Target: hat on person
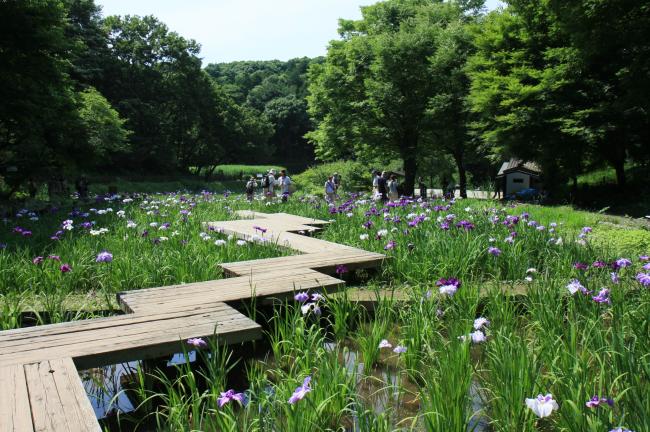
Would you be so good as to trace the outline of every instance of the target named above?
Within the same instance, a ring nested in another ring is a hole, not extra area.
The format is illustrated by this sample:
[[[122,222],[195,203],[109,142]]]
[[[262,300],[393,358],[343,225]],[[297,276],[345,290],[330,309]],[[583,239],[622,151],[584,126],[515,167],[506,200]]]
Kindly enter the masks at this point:
[[[269,173],[273,175],[275,175],[275,171],[276,170],[272,169],[268,171],[270,172]]]

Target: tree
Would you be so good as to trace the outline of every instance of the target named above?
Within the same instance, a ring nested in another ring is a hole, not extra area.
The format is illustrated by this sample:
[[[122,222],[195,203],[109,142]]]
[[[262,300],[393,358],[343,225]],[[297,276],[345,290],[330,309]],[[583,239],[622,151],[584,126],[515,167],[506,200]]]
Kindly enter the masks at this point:
[[[124,128],[125,120],[120,118],[118,113],[102,95],[95,89],[91,87],[79,93],[79,114],[86,136],[86,144],[80,150],[77,157],[84,156],[83,162],[87,167],[92,162],[104,165],[109,165],[113,154],[128,152],[129,148],[128,139],[129,131]]]
[[[73,132],[79,130],[79,120],[77,114],[74,94],[68,74],[68,64],[66,60],[70,47],[65,37],[66,21],[66,11],[62,3],[45,0],[0,2],[0,74],[3,80],[0,90],[0,174],[9,188],[7,195],[11,196],[27,178],[43,174],[52,166],[62,166],[68,163],[74,138]]]
[[[444,34],[449,27],[459,25],[471,18],[459,3],[417,0],[391,0],[362,8],[362,19],[358,21],[341,21],[339,30],[342,40],[330,43],[325,63],[311,68],[308,103],[310,113],[318,128],[306,136],[315,144],[317,157],[326,160],[341,157],[356,157],[361,153],[381,153],[399,157],[403,160],[405,175],[404,189],[406,193],[412,193],[420,155],[433,147],[445,145],[458,150],[463,133],[445,130],[449,125],[441,126],[441,120],[449,115],[456,117],[453,125],[462,130],[464,126],[462,85],[458,88],[449,87],[443,74],[457,67],[445,60],[446,65],[436,63],[436,56],[445,45],[454,39]],[[459,172],[464,172],[462,159]]]

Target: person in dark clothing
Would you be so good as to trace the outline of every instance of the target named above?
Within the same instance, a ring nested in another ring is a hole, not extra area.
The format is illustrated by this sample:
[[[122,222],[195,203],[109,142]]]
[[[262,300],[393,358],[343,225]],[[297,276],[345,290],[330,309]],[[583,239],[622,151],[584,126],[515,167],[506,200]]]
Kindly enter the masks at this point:
[[[382,203],[385,203],[388,199],[387,193],[388,193],[386,174],[386,172],[382,172],[382,174],[378,179],[377,185],[378,189],[378,193],[380,194]]]
[[[75,187],[77,192],[80,199],[85,200],[87,199],[88,195],[88,182],[85,176],[80,176],[76,181],[75,183]]]
[[[423,177],[419,177],[418,180],[418,185],[420,196],[423,200],[426,200],[427,198],[427,187],[422,178]]]

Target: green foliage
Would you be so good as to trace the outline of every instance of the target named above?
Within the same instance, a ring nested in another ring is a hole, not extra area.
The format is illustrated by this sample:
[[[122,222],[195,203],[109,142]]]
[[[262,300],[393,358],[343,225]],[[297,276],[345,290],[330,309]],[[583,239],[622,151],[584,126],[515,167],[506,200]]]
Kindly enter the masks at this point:
[[[4,83],[0,86],[0,170],[8,187],[7,195],[11,196],[28,177],[38,174],[42,175],[53,166],[61,167],[67,164],[79,131],[74,95],[67,72],[68,66],[66,57],[72,48],[65,37],[66,23],[66,11],[62,3],[44,0],[0,2],[0,74]]]
[[[109,102],[94,88],[88,88],[79,94],[80,103],[79,114],[87,135],[88,144],[94,157],[100,159],[104,158],[110,154],[118,152],[125,152],[129,150],[128,142],[127,140],[129,133],[124,127],[125,120],[121,119],[117,111],[113,109]]]
[[[370,168],[366,165],[358,162],[348,161],[341,161],[317,165],[309,168],[302,173],[291,177],[297,186],[302,192],[310,194],[320,195],[324,195],[324,185],[328,177],[336,172],[341,176],[341,190],[348,192],[367,190],[371,182],[372,177]]]
[[[596,231],[592,242],[599,247],[604,249],[608,248],[619,252],[620,254],[633,257],[647,253],[650,249],[650,230],[646,229],[625,229],[614,227],[610,228],[600,227]]]
[[[468,90],[468,80],[464,71],[464,63],[473,46],[465,23],[472,18],[465,14],[460,4],[453,2],[426,2],[413,0],[403,1],[392,0],[361,8],[363,17],[360,21],[341,20],[339,32],[343,40],[330,42],[325,63],[311,67],[309,78],[309,112],[318,128],[306,136],[315,144],[317,156],[323,160],[334,160],[338,158],[401,158],[404,163],[405,180],[404,185],[407,194],[412,192],[420,159],[418,155],[439,150],[452,154],[457,163],[462,188],[466,185],[464,153],[469,142],[466,132],[465,96]]]
[[[313,148],[303,137],[312,127],[306,112],[306,73],[309,66],[321,62],[321,59],[298,58],[283,62],[277,60],[267,61],[249,61],[214,64],[209,64],[205,70],[239,104],[249,110],[253,119],[264,119],[270,125],[271,131],[268,136],[260,137],[254,141],[251,150],[241,155],[240,161],[251,163],[275,162],[288,165],[293,170],[306,168],[308,162],[313,160]]]

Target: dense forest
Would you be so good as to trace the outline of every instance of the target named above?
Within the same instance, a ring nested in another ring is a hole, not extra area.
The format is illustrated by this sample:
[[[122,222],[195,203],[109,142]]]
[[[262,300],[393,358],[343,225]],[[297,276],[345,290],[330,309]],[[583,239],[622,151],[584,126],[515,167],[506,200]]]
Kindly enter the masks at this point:
[[[205,70],[237,104],[254,113],[260,118],[269,123],[272,128],[272,133],[265,142],[260,142],[254,152],[242,156],[240,160],[244,163],[277,163],[295,170],[302,169],[314,161],[313,146],[306,141],[305,134],[314,128],[307,112],[307,73],[310,65],[321,63],[323,58],[305,58],[292,59],[286,62],[276,60],[270,61],[246,61],[207,65]]]
[[[211,173],[218,163],[279,163],[298,171],[315,161],[350,159],[372,166],[400,159],[405,173],[405,192],[411,192],[416,176],[453,169],[463,192],[469,176],[491,178],[499,161],[514,156],[540,163],[549,193],[558,192],[583,172],[607,166],[615,170],[619,186],[626,185],[626,163],[646,167],[650,159],[650,5],[632,0],[508,1],[506,7],[487,13],[481,0],[387,0],[362,8],[361,20],[339,20],[340,38],[331,42],[325,58],[202,64],[199,44],[174,32],[153,16],[104,16],[93,0],[33,0],[0,2],[0,187],[3,198],[9,197],[29,183],[46,181],[53,176],[96,172]]]

